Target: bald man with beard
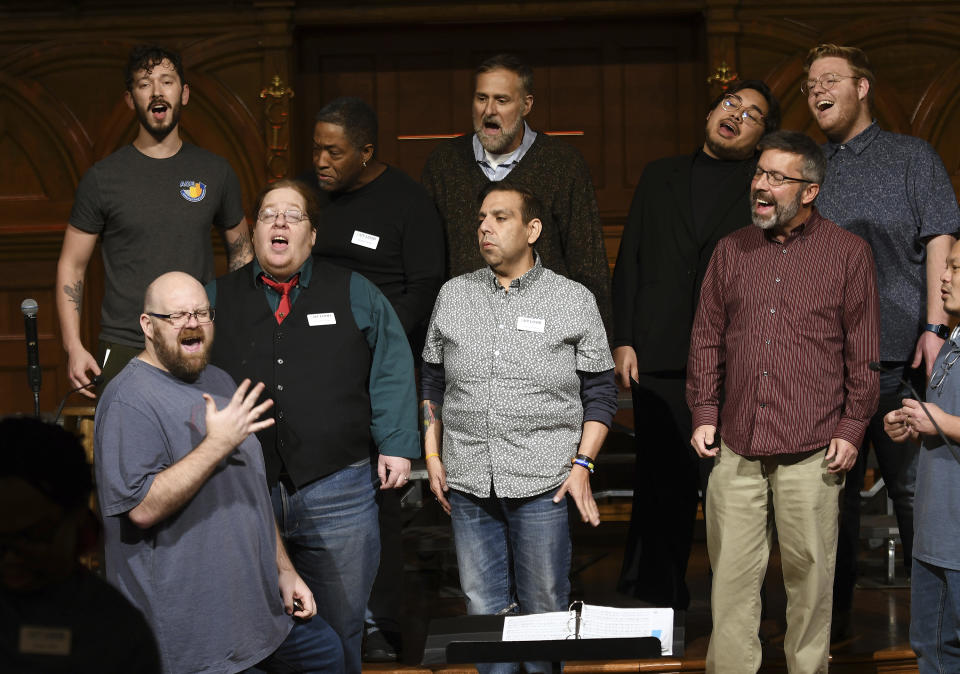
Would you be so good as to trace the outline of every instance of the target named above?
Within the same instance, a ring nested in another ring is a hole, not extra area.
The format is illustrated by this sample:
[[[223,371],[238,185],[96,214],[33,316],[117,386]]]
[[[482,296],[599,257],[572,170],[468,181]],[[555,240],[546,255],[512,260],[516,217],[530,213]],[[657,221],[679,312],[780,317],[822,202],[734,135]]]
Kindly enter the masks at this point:
[[[327,624],[317,617],[313,595],[293,567],[280,540],[273,517],[260,446],[254,433],[275,423],[272,418],[261,419],[273,401],[258,402],[264,386],[244,380],[238,388],[226,372],[208,364],[214,333],[213,314],[202,286],[188,274],[173,272],[161,276],[148,286],[139,322],[145,337],[145,349],[107,385],[95,420],[96,482],[103,521],[107,580],[142,611],[156,634],[165,672],[198,671],[233,673],[254,667],[273,672],[280,663],[296,663],[302,671],[342,671],[343,663],[339,640]]]

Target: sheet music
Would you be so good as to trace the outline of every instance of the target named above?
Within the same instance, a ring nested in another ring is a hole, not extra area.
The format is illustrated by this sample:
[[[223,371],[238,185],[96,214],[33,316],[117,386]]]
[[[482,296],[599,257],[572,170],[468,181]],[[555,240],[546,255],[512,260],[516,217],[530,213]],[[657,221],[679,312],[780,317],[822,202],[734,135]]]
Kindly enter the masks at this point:
[[[674,613],[672,609],[650,608],[617,608],[583,604],[580,616],[580,638],[631,638],[652,636],[661,640],[662,655],[672,655]],[[559,640],[573,638],[576,632],[576,612],[572,610],[568,612],[556,612],[517,616],[507,616],[504,620],[502,641],[526,641]]]
[[[574,613],[565,611],[547,613],[505,617],[502,639],[504,641],[524,641],[561,640],[572,637],[574,631],[575,617]]]
[[[584,604],[581,613],[581,625],[580,634],[581,638],[613,638],[654,636],[661,640],[662,655],[672,655],[674,615],[672,609],[652,608],[616,608]]]

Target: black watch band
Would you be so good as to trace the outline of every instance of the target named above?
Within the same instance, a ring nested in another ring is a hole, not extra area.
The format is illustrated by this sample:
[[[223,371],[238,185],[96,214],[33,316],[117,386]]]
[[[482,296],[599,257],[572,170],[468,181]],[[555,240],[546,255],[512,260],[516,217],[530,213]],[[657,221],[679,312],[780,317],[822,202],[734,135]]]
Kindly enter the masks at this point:
[[[924,330],[932,332],[942,339],[946,340],[949,336],[949,330],[947,326],[943,324],[929,324],[929,323],[924,326]]]

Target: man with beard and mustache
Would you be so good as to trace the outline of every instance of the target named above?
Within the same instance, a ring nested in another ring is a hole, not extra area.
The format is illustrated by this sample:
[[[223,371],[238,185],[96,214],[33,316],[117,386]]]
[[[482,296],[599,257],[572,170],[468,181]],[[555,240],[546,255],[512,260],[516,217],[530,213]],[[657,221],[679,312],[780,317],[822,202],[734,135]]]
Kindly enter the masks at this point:
[[[156,634],[164,671],[240,672],[255,666],[270,671],[343,672],[343,654],[337,635],[317,614],[313,594],[291,564],[276,528],[257,431],[273,425],[273,417],[261,418],[273,401],[258,402],[265,386],[244,380],[238,388],[226,372],[207,364],[213,340],[213,314],[202,286],[188,274],[170,271],[148,285],[139,322],[145,336],[145,349],[106,386],[95,420],[96,484],[104,531],[106,579],[142,611]]]
[[[692,428],[684,393],[690,329],[704,272],[717,241],[749,221],[749,186],[756,163],[756,145],[764,134],[779,129],[780,104],[763,81],[747,80],[732,83],[711,105],[706,117],[705,142],[697,153],[656,160],[647,166],[637,186],[624,230],[613,278],[613,329],[611,341],[619,384],[633,393],[636,452],[633,509],[619,587],[621,591],[657,605],[686,610],[690,600],[685,578],[698,504],[713,460],[698,460],[687,444]]]
[[[715,457],[706,500],[707,546],[714,574],[711,598],[713,628],[707,655],[707,672],[755,672],[760,666],[760,589],[768,562],[774,522],[777,530],[787,596],[785,650],[788,672],[826,672],[840,491],[877,404],[879,379],[867,366],[879,353],[878,295],[873,257],[866,242],[821,216],[814,205],[827,166],[817,143],[802,133],[780,131],[763,138],[751,190],[753,225],[740,229],[718,242],[704,277],[692,333],[688,363],[687,396],[694,427],[691,443],[700,457]]]
[[[214,225],[224,237],[230,269],[241,266],[253,257],[237,177],[226,160],[181,140],[179,125],[181,110],[187,103],[190,95],[179,54],[153,45],[136,46],[130,53],[126,71],[125,103],[135,112],[140,125],[135,140],[94,165],[85,173],[78,188],[57,267],[56,298],[71,387],[89,385],[94,375],[103,375],[98,390],[144,347],[143,335],[135,318],[148,282],[170,270],[186,271],[204,282],[214,277],[214,265],[210,229]],[[98,240],[101,246],[105,277],[98,355],[95,359],[81,341],[80,328],[86,271]],[[96,397],[91,389],[82,391],[87,397]]]
[[[525,121],[533,106],[533,73],[530,67],[514,55],[500,54],[485,60],[476,70],[472,113],[474,132],[442,143],[428,157],[422,176],[422,182],[436,203],[447,234],[448,277],[452,278],[485,266],[476,246],[476,197],[489,183],[502,180],[509,174],[511,182],[529,189],[543,204],[543,231],[537,249],[545,267],[584,285],[593,293],[607,325],[610,317],[610,292],[609,273],[597,203],[589,170],[581,154],[570,144],[532,130]]]
[[[823,147],[828,163],[826,179],[817,204],[825,216],[866,240],[871,246],[877,264],[881,322],[880,359],[889,371],[881,373],[881,400],[870,425],[856,466],[851,470],[843,500],[834,595],[834,637],[839,640],[849,635],[859,547],[860,495],[869,447],[873,447],[878,467],[893,504],[903,548],[904,569],[908,577],[911,571],[916,472],[918,449],[917,444],[895,445],[883,431],[883,415],[900,407],[902,398],[911,394],[900,379],[910,380],[920,390],[948,333],[948,317],[940,300],[938,278],[960,225],[960,216],[951,180],[935,150],[924,140],[882,130],[872,115],[875,78],[865,52],[853,47],[823,44],[810,50],[805,65],[807,76],[801,88],[814,119],[829,141]]]

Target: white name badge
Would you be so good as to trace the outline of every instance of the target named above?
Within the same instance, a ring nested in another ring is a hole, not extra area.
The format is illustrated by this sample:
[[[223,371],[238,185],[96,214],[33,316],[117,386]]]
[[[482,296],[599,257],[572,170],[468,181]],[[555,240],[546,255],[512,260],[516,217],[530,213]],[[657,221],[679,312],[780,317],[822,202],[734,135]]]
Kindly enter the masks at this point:
[[[308,314],[308,325],[313,326],[332,325],[336,324],[335,314],[332,312],[327,313],[322,313]]]
[[[543,319],[532,318],[520,316],[517,320],[517,330],[528,331],[543,333],[545,328],[545,320]]]
[[[20,628],[19,635],[19,651],[24,654],[62,656],[69,656],[71,651],[71,630],[67,628],[55,628],[25,625]]]
[[[377,249],[380,237],[367,233],[355,230],[352,238],[351,243],[374,250]]]

